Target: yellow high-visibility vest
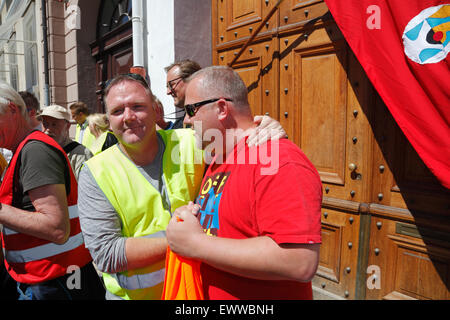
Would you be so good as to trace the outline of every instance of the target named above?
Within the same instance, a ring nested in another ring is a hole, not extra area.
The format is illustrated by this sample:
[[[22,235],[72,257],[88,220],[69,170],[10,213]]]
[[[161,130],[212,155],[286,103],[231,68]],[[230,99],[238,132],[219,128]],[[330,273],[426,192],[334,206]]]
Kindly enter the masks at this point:
[[[100,154],[98,153],[102,152],[103,145],[104,145],[109,134],[110,135],[114,135],[112,132],[108,131],[104,132],[92,143],[91,149],[91,152],[95,155]]]
[[[163,177],[170,202],[170,212],[164,209],[163,202],[161,195],[141,173],[134,163],[120,151],[119,145],[112,146],[89,160],[85,164],[89,169],[97,183],[119,215],[122,227],[122,236],[127,237],[165,237],[165,231],[173,211],[177,208],[194,200],[198,194],[204,171],[202,152],[195,147],[195,138],[191,129],[179,129],[175,130],[164,130],[158,131],[165,144],[165,150],[163,156]],[[103,273],[106,288],[115,295],[127,300],[160,299],[163,287],[165,259],[147,267],[114,274]]]
[[[81,127],[78,123],[76,126],[75,142],[76,141],[80,143],[90,150],[92,153],[92,150],[91,149],[93,144],[96,139],[96,137],[92,134],[88,125],[86,125],[86,127],[84,131],[82,140],[83,141],[79,142],[79,138],[81,131]]]

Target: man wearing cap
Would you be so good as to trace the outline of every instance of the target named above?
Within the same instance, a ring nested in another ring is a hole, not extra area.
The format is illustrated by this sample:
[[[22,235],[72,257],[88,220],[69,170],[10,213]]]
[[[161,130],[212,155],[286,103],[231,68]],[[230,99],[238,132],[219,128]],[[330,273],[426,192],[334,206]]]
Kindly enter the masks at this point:
[[[80,171],[85,161],[86,161],[94,155],[83,145],[73,140],[69,137],[70,121],[70,115],[66,108],[58,105],[52,105],[44,108],[40,116],[43,121],[43,132],[53,138],[64,150],[67,154],[73,171],[77,180]]]

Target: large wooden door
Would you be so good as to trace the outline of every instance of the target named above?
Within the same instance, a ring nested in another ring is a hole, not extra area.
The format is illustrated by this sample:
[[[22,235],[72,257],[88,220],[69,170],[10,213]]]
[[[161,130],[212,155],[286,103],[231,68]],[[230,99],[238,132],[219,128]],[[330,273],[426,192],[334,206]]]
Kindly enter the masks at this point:
[[[96,60],[96,80],[97,85],[96,89],[97,99],[96,112],[104,113],[105,112],[103,100],[103,91],[105,88],[107,80],[112,79],[115,75],[128,73],[133,64],[132,35],[132,29],[131,22],[129,22],[112,31],[101,38],[91,45],[92,49],[92,54]]]
[[[274,39],[270,33],[262,33],[258,40],[253,42],[240,57],[233,67],[240,75],[248,87],[249,93],[249,101],[254,115],[268,114],[275,118],[278,118],[278,110],[277,105],[278,89],[276,80],[278,67],[278,60],[275,56],[278,51],[278,42]],[[217,29],[217,33],[212,32],[216,37],[216,51],[217,55],[213,57],[215,64],[224,65],[228,65],[238,53],[244,39],[248,39],[254,30],[263,19],[270,9],[263,1],[257,0],[251,0],[247,1],[214,1],[212,9],[216,14],[217,23],[212,26]],[[276,26],[276,16],[270,20],[265,28],[266,30]]]
[[[368,249],[368,266],[378,266],[380,270],[378,288],[373,288],[370,278],[366,290],[366,299],[450,299],[450,225],[449,221],[450,207],[450,195],[449,190],[444,189],[426,167],[405,137],[380,99],[376,97],[374,103],[374,111],[373,130],[375,139],[372,148],[372,189],[369,196],[370,206],[370,237]]]
[[[276,43],[269,38],[257,43],[252,44],[241,57],[238,62],[234,64],[234,68],[240,75],[248,87],[249,93],[249,101],[254,115],[268,114],[278,119],[277,100],[277,83],[275,80],[276,73],[273,66],[273,55],[276,49]],[[218,64],[224,65],[230,63],[239,50],[232,48],[225,48],[219,52],[219,59]]]
[[[255,114],[268,114],[279,120],[288,133],[289,138],[301,148],[318,169],[323,184],[322,225],[322,242],[319,268],[313,282],[316,297],[351,299],[449,299],[450,251],[450,193],[439,185],[406,140],[368,79],[331,16],[325,3],[320,0],[285,0],[273,16],[233,66],[241,75],[249,89],[250,103]],[[214,64],[226,64],[230,62],[277,1],[273,0],[213,0],[213,24]]]
[[[132,23],[129,18],[132,16],[132,0],[120,0],[116,1],[102,0],[99,9],[97,24],[97,39],[91,45],[92,56],[96,59],[96,84],[97,103],[94,111],[102,113],[105,112],[103,100],[103,91],[108,80],[119,74],[125,74],[130,72],[130,69],[133,65],[132,34]]]

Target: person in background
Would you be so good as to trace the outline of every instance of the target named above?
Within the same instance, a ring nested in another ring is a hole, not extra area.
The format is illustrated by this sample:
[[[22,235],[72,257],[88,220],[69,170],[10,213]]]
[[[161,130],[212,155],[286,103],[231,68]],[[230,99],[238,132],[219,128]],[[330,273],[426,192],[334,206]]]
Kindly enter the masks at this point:
[[[18,296],[17,290],[16,288],[17,284],[16,283],[7,272],[3,263],[3,255],[0,250],[0,300],[16,300]],[[39,103],[36,97],[32,94],[26,91],[22,91],[18,93],[22,98],[26,106],[28,113],[29,120],[32,127],[36,130],[42,130],[42,124],[37,118],[39,111]],[[8,164],[12,157],[12,152],[9,150],[0,147],[0,183],[3,179],[3,174]],[[3,228],[0,224],[0,234]]]
[[[16,283],[7,272],[3,262],[3,254],[0,249],[0,301],[9,300],[16,300],[18,296],[17,290],[16,288],[17,284]],[[0,186],[3,179],[3,172],[9,164],[0,152]],[[0,234],[2,231],[3,227],[4,226],[0,225]]]
[[[196,72],[201,69],[200,65],[196,62],[189,59],[174,62],[165,68],[167,74],[166,81],[167,95],[173,96],[175,108],[175,122],[170,121],[168,122],[165,121],[164,109],[162,103],[155,96],[155,109],[157,112],[157,116],[156,123],[160,129],[168,130],[171,129],[183,128],[185,126],[189,128],[190,124],[183,124],[185,116],[185,111],[184,107],[185,101],[185,93],[187,84],[186,79]],[[269,117],[257,115],[254,118],[254,123],[263,127],[268,131],[271,127],[278,131],[278,123]],[[271,139],[278,139],[286,136],[286,135],[283,129],[283,136],[273,137]],[[256,135],[251,139],[250,143],[255,143]],[[262,138],[259,135],[258,138]]]
[[[58,105],[52,105],[44,108],[40,116],[42,118],[43,126],[43,132],[51,137],[63,148],[67,155],[76,178],[78,180],[80,170],[84,164],[84,162],[91,158],[93,155],[90,150],[81,144],[71,139],[69,135],[70,125],[70,115],[66,108]]]
[[[153,105],[156,115],[155,123],[156,123],[158,131],[159,130],[168,130],[172,129],[172,127],[173,123],[171,122],[167,123],[164,118],[164,108],[161,101],[155,96],[153,98]]]
[[[30,123],[33,129],[36,130],[42,131],[42,124],[38,117],[39,115],[40,109],[39,102],[35,95],[27,91],[20,91],[19,94],[22,98],[27,108]]]
[[[75,141],[82,144],[90,150],[91,150],[92,145],[96,139],[94,135],[90,131],[87,119],[88,115],[89,117],[89,112],[88,108],[86,104],[82,102],[75,102],[69,106],[70,111],[72,116],[72,119],[76,121],[77,124],[76,127]]]
[[[214,150],[212,157],[195,204],[191,203],[175,210],[166,231],[167,239],[172,251],[184,257],[195,259],[201,262],[200,270],[205,298],[215,300],[242,299],[246,300],[273,299],[312,299],[311,280],[318,267],[321,236],[321,213],[322,191],[321,181],[317,171],[301,150],[290,140],[269,141],[257,147],[248,147],[248,131],[255,127],[249,106],[247,89],[241,78],[231,67],[215,66],[202,69],[191,76],[187,81],[185,105],[186,113],[185,123],[193,125],[198,146],[205,150]],[[211,144],[201,138],[212,130],[225,139],[214,139],[214,148],[208,148]]]
[[[92,149],[94,155],[99,153],[116,144],[117,144],[118,140],[110,129],[110,123],[106,114],[96,113],[88,116],[87,119],[91,133],[97,138],[92,145],[91,149]]]
[[[167,95],[172,96],[174,100],[175,110],[175,117],[174,122],[169,121],[164,128],[160,126],[163,129],[175,129],[183,127],[183,122],[185,115],[184,107],[185,95],[185,90],[186,86],[185,79],[187,78],[195,72],[201,69],[200,65],[197,62],[188,59],[175,62],[165,68],[166,74],[167,72],[166,81]]]
[[[5,268],[17,283],[17,291],[21,300],[69,300],[104,299],[104,289],[92,263],[92,258],[85,247],[78,216],[77,203],[77,183],[68,159],[63,149],[54,139],[40,131],[34,130],[29,122],[28,114],[24,101],[12,87],[5,83],[0,83],[0,146],[13,151],[13,156],[7,169],[0,187],[0,222],[3,226],[2,241]],[[76,281],[71,281],[71,276],[75,277]]]

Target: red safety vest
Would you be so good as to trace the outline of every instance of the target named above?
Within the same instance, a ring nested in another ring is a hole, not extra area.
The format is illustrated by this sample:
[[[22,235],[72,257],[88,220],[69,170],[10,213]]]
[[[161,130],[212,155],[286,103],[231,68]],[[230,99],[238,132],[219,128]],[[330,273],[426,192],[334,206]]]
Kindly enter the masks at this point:
[[[25,138],[21,143],[12,158],[0,188],[0,202],[5,204],[13,205],[14,201],[16,183],[20,165],[20,157],[21,151],[25,144],[32,140],[38,140],[43,142],[58,150],[66,160],[67,166],[70,176],[70,192],[67,196],[67,200],[69,208],[70,224],[70,236],[67,242],[61,245],[56,244],[46,240],[18,232],[5,226],[2,235],[3,246],[5,251],[5,265],[10,275],[18,282],[32,284],[40,283],[65,275],[69,266],[76,266],[80,268],[84,266],[92,260],[88,250],[85,248],[78,216],[77,207],[77,183],[71,168],[70,163],[63,149],[51,138],[39,131],[34,131]]]

